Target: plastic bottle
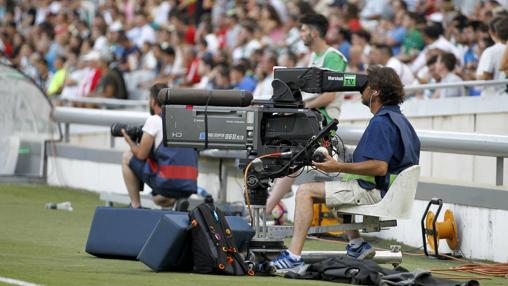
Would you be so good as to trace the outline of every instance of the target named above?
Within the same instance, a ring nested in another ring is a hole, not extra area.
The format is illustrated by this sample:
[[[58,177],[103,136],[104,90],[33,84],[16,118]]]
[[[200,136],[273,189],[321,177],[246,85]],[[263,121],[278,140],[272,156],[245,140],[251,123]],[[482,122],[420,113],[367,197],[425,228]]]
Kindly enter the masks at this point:
[[[72,208],[71,202],[67,201],[59,203],[53,203],[51,202],[46,204],[45,206],[47,209],[64,210],[69,211],[73,211],[73,206]]]
[[[202,197],[206,198],[209,194],[210,195],[206,190],[200,187],[198,187],[197,190],[197,194]]]

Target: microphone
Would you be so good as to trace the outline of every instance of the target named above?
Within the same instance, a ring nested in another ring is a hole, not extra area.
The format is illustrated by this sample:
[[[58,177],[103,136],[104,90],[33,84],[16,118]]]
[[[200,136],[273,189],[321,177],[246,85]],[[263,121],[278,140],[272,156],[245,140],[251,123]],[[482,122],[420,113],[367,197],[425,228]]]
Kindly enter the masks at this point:
[[[252,93],[242,90],[211,90],[203,89],[181,88],[163,88],[158,95],[158,101],[160,105],[192,105],[205,106],[203,105],[216,106],[244,107],[250,105],[253,98]]]

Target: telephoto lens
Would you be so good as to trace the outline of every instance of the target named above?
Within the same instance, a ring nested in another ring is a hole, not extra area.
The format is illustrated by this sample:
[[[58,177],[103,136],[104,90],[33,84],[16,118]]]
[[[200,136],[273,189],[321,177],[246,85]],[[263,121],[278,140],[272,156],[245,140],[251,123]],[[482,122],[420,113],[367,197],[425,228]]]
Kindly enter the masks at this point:
[[[111,135],[114,137],[122,137],[121,129],[127,129],[128,125],[126,124],[119,123],[115,123],[111,125]]]
[[[322,147],[318,147],[314,152],[312,156],[312,160],[319,163],[324,162],[326,158],[326,155],[328,155],[328,150],[324,147],[320,146]]]
[[[144,126],[130,126],[126,124],[120,123],[115,123],[111,125],[111,135],[114,137],[122,137],[123,135],[121,131],[123,129],[124,129],[129,137],[135,142],[140,142],[143,133],[142,128]]]

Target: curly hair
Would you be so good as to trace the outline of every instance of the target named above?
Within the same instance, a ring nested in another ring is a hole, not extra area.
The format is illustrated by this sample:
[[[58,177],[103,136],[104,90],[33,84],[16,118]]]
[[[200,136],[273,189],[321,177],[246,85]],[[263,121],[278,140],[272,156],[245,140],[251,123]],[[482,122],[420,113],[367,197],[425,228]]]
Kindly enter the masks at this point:
[[[383,105],[397,105],[403,102],[405,94],[404,92],[403,85],[398,75],[392,68],[373,65],[367,69],[369,86],[373,89],[379,90],[380,94],[379,96],[380,100]]]

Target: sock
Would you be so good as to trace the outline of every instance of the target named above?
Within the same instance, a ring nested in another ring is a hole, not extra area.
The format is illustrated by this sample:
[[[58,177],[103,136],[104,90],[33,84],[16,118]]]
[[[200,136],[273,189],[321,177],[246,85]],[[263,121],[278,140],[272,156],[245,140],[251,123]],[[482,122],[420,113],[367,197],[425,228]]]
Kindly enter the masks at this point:
[[[361,238],[356,238],[349,241],[349,243],[348,243],[351,247],[356,248],[360,247],[364,241],[364,239],[360,237]]]
[[[289,250],[287,250],[291,258],[295,260],[299,260],[301,259],[301,255],[297,255],[293,253]]]

